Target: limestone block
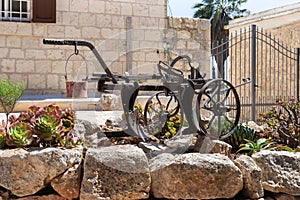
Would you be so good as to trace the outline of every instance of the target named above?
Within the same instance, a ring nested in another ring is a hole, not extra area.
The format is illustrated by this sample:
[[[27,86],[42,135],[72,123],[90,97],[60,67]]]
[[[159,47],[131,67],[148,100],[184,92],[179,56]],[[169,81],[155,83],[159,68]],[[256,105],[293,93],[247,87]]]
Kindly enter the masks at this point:
[[[29,88],[40,89],[45,89],[46,87],[46,79],[45,75],[31,74],[29,74],[28,77],[29,78],[27,87]]]
[[[6,46],[9,47],[21,47],[21,38],[16,36],[9,36],[8,38],[7,36],[6,42]]]
[[[52,37],[63,38],[64,38],[64,26],[55,25],[51,25],[47,27],[47,34]]]
[[[17,23],[10,23],[4,22],[0,22],[0,31],[2,34],[13,35],[17,33],[17,27],[18,29]]]
[[[6,47],[6,40],[8,37],[4,35],[0,35],[0,47]],[[0,24],[1,24],[1,23],[0,22]]]
[[[9,52],[9,56],[7,56],[5,57],[19,59],[23,59],[25,58],[25,54],[24,50],[20,49],[10,49]]]
[[[25,55],[26,59],[35,60],[39,60],[46,59],[46,51],[45,51],[41,49],[26,49],[25,51]],[[20,53],[22,56],[22,51]]]
[[[104,28],[109,28],[112,22],[112,17],[111,15],[107,15],[99,14],[96,16],[97,26]]]
[[[149,16],[153,17],[157,17],[164,18],[167,14],[167,10],[165,5],[152,5],[154,6],[150,6],[149,11]]]
[[[0,58],[7,58],[8,56],[9,49],[7,48],[0,48]]]
[[[88,5],[89,5],[87,1],[88,0],[70,0],[70,11],[81,12],[86,12],[90,11],[88,9]]]
[[[18,23],[17,26],[17,30],[16,34],[23,35],[27,35],[31,36],[32,34],[32,28],[30,23]]]
[[[125,17],[117,16],[112,16],[112,20],[111,27],[114,28],[126,28],[126,24],[125,19],[126,21]]]
[[[88,8],[90,13],[104,13],[105,11],[105,1],[93,0],[89,0],[89,8]]]
[[[133,16],[145,16],[149,17],[149,6],[144,4],[140,4],[141,3],[137,4],[133,4]]]
[[[62,23],[65,25],[72,25],[74,26],[78,25],[79,21],[79,13],[73,12],[63,12],[62,17]]]
[[[70,6],[70,2],[68,1],[57,1],[56,3],[56,7],[57,11],[61,11],[65,13],[69,11]]]
[[[82,35],[86,38],[92,39],[90,38],[98,39],[100,36],[100,29],[95,27],[84,27],[82,30]]]
[[[121,11],[121,4],[118,2],[106,2],[105,7],[105,14],[118,15],[120,15]]]
[[[52,63],[51,72],[54,73],[58,74],[62,74],[62,77],[65,73],[65,69],[66,61],[53,61]],[[57,55],[51,55],[52,58],[52,56],[54,57]],[[49,55],[48,56],[49,58]]]
[[[82,27],[88,26],[92,27],[96,27],[96,14],[86,13],[80,13],[79,16],[79,23],[78,25]]]
[[[151,183],[148,161],[146,156],[140,148],[132,145],[117,145],[115,146],[105,147],[97,149],[88,149],[85,159],[84,166],[84,173],[81,187],[80,198],[82,200],[105,199],[146,199],[149,197],[150,185],[150,181]]]
[[[34,61],[32,60],[17,60],[16,63],[16,72],[21,73],[31,72],[35,72]]]
[[[264,196],[264,192],[262,184],[262,174],[261,169],[257,166],[255,162],[251,157],[244,155],[243,155],[236,159],[235,158],[235,163],[243,173],[244,186],[243,191],[242,191],[245,197],[248,197],[252,199],[256,199],[260,198]]]
[[[36,73],[42,73],[42,74],[46,73],[46,74],[51,72],[51,68],[52,62],[47,60],[36,60],[35,63],[35,69]]]
[[[0,175],[1,177],[0,182],[0,186],[5,188],[11,191],[15,196],[22,197],[34,194],[48,185],[51,181],[53,179],[64,172],[69,168],[81,161],[81,149],[69,149],[49,148],[45,148],[47,149],[27,151],[23,149],[0,150]]]
[[[126,16],[132,16],[133,12],[132,4],[130,3],[121,3],[121,15],[126,15],[124,16],[128,15]]]
[[[31,47],[39,48],[42,44],[41,38],[33,37],[24,37],[26,38],[22,38],[21,43],[23,48],[29,48],[27,47],[33,48]]]
[[[43,37],[45,36],[45,32],[46,28],[43,24],[44,23],[32,23],[33,36],[38,36]]]
[[[300,153],[292,153],[284,151],[272,151],[264,150],[253,154],[252,156],[256,163],[262,170],[262,183],[264,189],[276,193],[284,193],[289,194],[293,196],[300,196],[300,173],[299,169],[300,163]]]
[[[233,197],[242,189],[243,185],[242,173],[233,163],[229,158],[220,154],[205,154],[193,153],[174,155],[165,153],[167,154],[161,154],[150,160],[150,166],[152,182],[151,183],[151,190],[155,198],[180,199],[206,199],[229,198]]]
[[[54,74],[48,74],[47,76],[46,74],[47,84],[47,88],[50,89],[59,89],[59,84],[58,86],[59,82],[59,76]]]
[[[162,37],[162,32],[158,30],[149,30],[145,31],[145,40],[152,41],[160,41],[162,40],[161,35]]]
[[[65,37],[68,38],[73,38],[77,39],[78,38],[82,38],[81,29],[76,27],[70,26],[65,26]]]
[[[52,60],[60,60],[61,58],[65,58],[66,56],[66,52],[64,50],[60,49],[50,49],[48,50],[47,51],[47,59]],[[65,65],[65,61],[63,66],[64,67]]]

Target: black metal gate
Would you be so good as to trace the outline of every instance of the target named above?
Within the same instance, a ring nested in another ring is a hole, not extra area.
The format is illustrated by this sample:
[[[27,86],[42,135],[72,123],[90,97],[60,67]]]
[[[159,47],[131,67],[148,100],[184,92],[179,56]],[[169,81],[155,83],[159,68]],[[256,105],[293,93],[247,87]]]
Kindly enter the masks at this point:
[[[293,49],[283,44],[269,33],[265,32],[263,29],[259,30],[256,25],[243,29],[230,35],[227,41],[223,41],[213,46],[211,52],[212,60],[222,61],[224,62],[218,65],[217,62],[212,62],[212,76],[215,77],[218,71],[223,72],[220,76],[231,82],[234,86],[248,79],[251,79],[251,83],[247,85],[237,88],[240,97],[242,108],[241,121],[247,121],[251,120],[255,121],[258,117],[259,113],[263,113],[269,110],[271,106],[275,105],[276,99],[286,99],[295,98],[299,99],[299,48]],[[223,67],[219,71],[218,67]]]

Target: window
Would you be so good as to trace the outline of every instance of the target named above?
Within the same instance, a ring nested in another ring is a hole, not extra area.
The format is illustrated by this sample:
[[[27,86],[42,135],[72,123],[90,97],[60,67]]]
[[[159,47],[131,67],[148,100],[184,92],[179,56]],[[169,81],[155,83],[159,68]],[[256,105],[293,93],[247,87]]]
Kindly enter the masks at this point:
[[[13,21],[30,22],[30,21],[34,22],[51,23],[55,23],[56,21],[56,0],[0,0],[0,21]],[[32,10],[32,20],[31,17],[31,8]]]
[[[0,20],[3,21],[30,21],[30,0],[0,0]]]

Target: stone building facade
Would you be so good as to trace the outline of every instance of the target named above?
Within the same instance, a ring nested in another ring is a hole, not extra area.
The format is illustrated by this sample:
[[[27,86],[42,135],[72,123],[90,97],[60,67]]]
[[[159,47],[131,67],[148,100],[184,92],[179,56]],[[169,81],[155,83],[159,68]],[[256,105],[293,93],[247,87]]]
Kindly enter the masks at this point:
[[[151,1],[141,0],[65,0],[56,2],[56,23],[15,22],[0,21],[0,78],[8,78],[14,81],[24,80],[27,94],[65,94],[65,66],[67,69],[68,79],[80,79],[85,76],[87,66],[89,77],[94,72],[104,72],[90,50],[85,47],[78,47],[80,53],[85,58],[74,56],[66,63],[68,56],[74,53],[74,47],[64,46],[44,45],[41,41],[45,38],[80,40],[88,41],[94,45],[112,72],[121,75],[126,71],[132,74],[150,74],[157,73],[156,64],[159,60],[169,60],[169,56],[175,56],[179,54],[189,54],[198,66],[208,66],[209,60],[210,29],[208,20],[177,19],[167,17],[167,0],[155,0]],[[89,93],[95,93],[96,83],[89,83]]]

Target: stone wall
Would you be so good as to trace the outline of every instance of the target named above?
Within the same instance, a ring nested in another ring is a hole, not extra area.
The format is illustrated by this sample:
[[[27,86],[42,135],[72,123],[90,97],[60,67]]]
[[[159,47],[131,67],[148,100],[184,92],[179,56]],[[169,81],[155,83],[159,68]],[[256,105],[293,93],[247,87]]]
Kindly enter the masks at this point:
[[[167,14],[167,0],[156,0],[152,1],[138,0],[66,0],[57,2],[56,23],[32,23],[10,22],[0,22],[0,78],[8,78],[14,81],[25,80],[27,94],[61,94],[65,92],[65,83],[64,76],[67,57],[74,52],[74,47],[43,45],[42,38],[50,38],[84,40],[91,42],[97,49],[112,72],[123,75],[125,71],[137,74],[152,74],[157,72],[156,67],[157,61],[166,59],[166,51],[163,46],[163,42],[169,39],[168,34],[176,34],[178,44],[172,46],[172,50],[177,53],[192,54],[199,60],[208,60],[209,37],[209,21],[189,20],[190,30],[181,31],[182,26],[173,28],[169,26]],[[90,76],[92,72],[104,72],[96,59],[89,49],[85,47],[79,47],[79,53],[84,56],[85,62],[78,56],[72,57],[68,63],[67,68],[69,80],[84,78],[86,65]],[[89,93],[95,93],[96,83],[89,83]],[[201,55],[195,55],[198,51]]]

